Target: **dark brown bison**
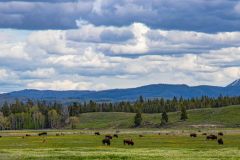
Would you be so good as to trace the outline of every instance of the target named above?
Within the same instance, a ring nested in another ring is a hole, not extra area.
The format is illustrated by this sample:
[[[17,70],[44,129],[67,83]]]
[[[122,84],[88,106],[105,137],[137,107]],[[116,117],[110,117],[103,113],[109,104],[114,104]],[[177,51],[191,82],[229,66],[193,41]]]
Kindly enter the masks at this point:
[[[144,136],[140,134],[139,137],[144,137]]]
[[[100,135],[100,132],[95,132],[94,134],[96,135]]]
[[[31,136],[30,134],[26,134],[26,137]]]
[[[111,139],[114,138],[110,135],[105,135],[105,138]]]
[[[126,145],[132,145],[133,147],[134,143],[131,138],[130,140],[128,139],[124,139],[123,141],[124,145],[128,144]]]
[[[196,133],[192,133],[191,132],[190,137],[197,137],[197,134]]]
[[[207,135],[207,133],[202,133],[202,135]]]
[[[56,133],[56,136],[60,136],[60,134],[58,133]]]
[[[114,134],[113,137],[118,138],[118,135],[116,134]]]
[[[47,136],[47,132],[42,132],[37,135],[41,136]]]
[[[111,144],[110,139],[106,138],[102,140],[102,144],[105,145],[111,146],[109,145]]]
[[[219,145],[223,145],[223,141],[221,137],[219,140],[218,138],[218,143]]]
[[[224,135],[223,132],[218,132],[219,137],[220,136],[223,136]]]
[[[211,135],[213,134],[209,135],[205,138],[208,140],[217,140],[217,136],[215,135]]]

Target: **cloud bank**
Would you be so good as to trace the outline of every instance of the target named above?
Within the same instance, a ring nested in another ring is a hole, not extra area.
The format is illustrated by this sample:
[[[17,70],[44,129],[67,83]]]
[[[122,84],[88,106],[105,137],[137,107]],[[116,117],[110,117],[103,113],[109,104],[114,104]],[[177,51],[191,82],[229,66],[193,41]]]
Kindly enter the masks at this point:
[[[64,30],[50,30],[20,31],[5,29],[0,30],[1,41],[0,46],[0,77],[1,91],[4,92],[26,88],[67,90],[84,89],[99,90],[113,88],[122,88],[139,86],[154,83],[184,83],[192,85],[206,84],[213,85],[225,85],[235,79],[240,77],[240,31],[228,32],[207,33],[195,31],[175,30],[169,30],[158,28],[154,28],[142,22],[135,22],[128,25],[121,26],[103,25],[97,25],[81,18],[75,21],[77,28]],[[95,6],[94,14],[105,14],[106,10],[99,9],[99,6],[109,5],[98,0],[99,4]]]
[[[83,19],[97,26],[105,25],[106,26],[128,26],[135,22],[139,22],[145,24],[151,28],[157,28],[165,30],[179,30],[203,32],[211,33],[239,31],[240,21],[240,4],[238,0],[183,0],[179,1],[173,0],[95,0],[38,0],[30,1],[24,0],[14,1],[0,0],[0,28],[10,28],[31,30],[54,29],[64,30],[67,29],[76,29],[75,23],[76,19]]]

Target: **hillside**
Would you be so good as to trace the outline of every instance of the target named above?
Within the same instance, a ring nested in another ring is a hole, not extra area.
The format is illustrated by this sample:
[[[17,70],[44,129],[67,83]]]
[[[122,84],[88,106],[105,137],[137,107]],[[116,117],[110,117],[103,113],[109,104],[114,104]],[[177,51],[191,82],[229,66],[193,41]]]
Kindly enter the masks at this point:
[[[192,110],[188,110],[188,115],[189,119],[184,122],[179,121],[180,113],[178,112],[169,113],[169,123],[168,128],[188,128],[195,127],[193,128],[204,127],[208,128],[211,127],[240,127],[240,106],[227,106],[229,107],[216,108],[212,108]],[[114,112],[114,113],[107,112],[103,113],[89,113],[81,114],[80,119],[80,123],[77,128],[93,129],[110,128],[131,128],[133,123],[134,113],[118,113]],[[143,114],[143,127],[149,128],[158,127],[161,119],[161,114]]]

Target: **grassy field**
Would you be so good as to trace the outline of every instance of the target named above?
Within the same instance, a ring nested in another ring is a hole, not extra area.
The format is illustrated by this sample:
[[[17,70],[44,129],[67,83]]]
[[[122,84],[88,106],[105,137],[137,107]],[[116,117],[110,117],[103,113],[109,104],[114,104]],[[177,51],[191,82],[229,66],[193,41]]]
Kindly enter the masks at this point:
[[[180,113],[178,112],[169,113],[169,123],[168,128],[188,128],[207,127],[219,127],[236,128],[240,127],[240,106],[227,106],[229,107],[201,109],[191,110],[188,111],[188,115],[189,119],[185,122],[179,121]],[[86,128],[90,129],[105,128],[131,128],[133,124],[133,120],[135,115],[134,113],[84,113],[86,114],[81,114],[80,118],[80,122],[78,126],[79,129],[83,129]],[[160,124],[161,114],[142,114],[143,118],[143,128],[155,128]]]
[[[196,138],[190,138],[188,133],[178,134],[172,131],[167,136],[164,131],[158,131],[162,134],[152,133],[144,134],[144,131],[138,131],[139,133],[143,133],[144,137],[140,137],[132,130],[128,130],[129,134],[124,133],[126,130],[119,134],[119,138],[114,138],[111,142],[111,146],[104,146],[100,143],[104,136],[95,136],[92,134],[79,130],[72,131],[70,130],[62,130],[66,134],[63,136],[54,136],[58,131],[49,131],[50,136],[44,137],[35,136],[39,131],[21,131],[17,132],[13,131],[2,132],[3,137],[0,140],[0,159],[6,160],[23,159],[40,159],[44,160],[65,159],[96,159],[100,160],[113,159],[120,159],[143,160],[153,159],[157,160],[162,159],[195,159],[199,160],[212,159],[229,159],[236,160],[240,159],[240,130],[236,133],[227,134],[225,130],[224,141],[224,145],[218,145],[216,141],[207,141],[204,136],[200,135]],[[134,146],[123,146],[123,138],[130,138],[134,140],[135,144]],[[21,136],[27,133],[31,134],[33,136],[22,138]],[[45,139],[46,143],[43,143],[43,139]]]
[[[80,122],[77,130],[46,130],[49,136],[43,137],[36,136],[41,131],[31,130],[7,131],[0,131],[0,155],[1,160],[15,160],[28,159],[55,160],[59,159],[76,160],[94,159],[97,160],[118,160],[122,159],[127,160],[147,160],[151,159],[156,160],[206,160],[240,160],[240,106],[230,106],[221,108],[194,110],[187,111],[189,119],[185,122],[179,121],[179,113],[169,113],[169,125],[164,128],[159,128],[161,114],[143,114],[143,126],[139,128],[131,128],[133,123],[134,113],[88,113],[80,115]],[[218,145],[216,141],[207,141],[205,136],[202,135],[203,132],[216,134],[219,130],[224,132],[223,140],[225,145]],[[101,142],[105,134],[113,134],[118,130],[120,131],[119,138],[114,138],[111,142],[111,146],[104,146]],[[134,140],[135,146],[123,146],[123,140],[125,138]],[[197,138],[190,138],[189,134],[193,132],[198,134]],[[100,131],[102,135],[97,137],[93,135],[94,131]],[[56,136],[56,133],[65,133],[61,136]],[[26,134],[30,134],[30,137],[25,137]],[[144,137],[139,137],[140,133]]]

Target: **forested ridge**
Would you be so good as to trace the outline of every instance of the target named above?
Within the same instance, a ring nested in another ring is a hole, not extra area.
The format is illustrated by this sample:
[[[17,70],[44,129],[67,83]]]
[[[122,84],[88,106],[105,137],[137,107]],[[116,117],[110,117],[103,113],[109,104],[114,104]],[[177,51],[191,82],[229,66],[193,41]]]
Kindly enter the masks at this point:
[[[209,108],[213,107],[214,108],[226,106],[231,105],[236,105],[240,104],[240,97],[234,97],[220,96],[217,98],[210,98],[206,96],[199,98],[185,99],[181,98],[165,99],[162,98],[158,99],[144,99],[141,95],[136,102],[132,102],[126,101],[111,103],[97,103],[93,101],[83,102],[82,103],[76,102],[72,103],[67,106],[57,102],[51,102],[40,101],[34,102],[30,100],[26,102],[22,102],[18,100],[11,104],[6,102],[1,106],[0,113],[0,127],[2,130],[9,129],[40,129],[63,128],[68,127],[75,128],[76,124],[81,123],[81,121],[78,116],[83,113],[94,112],[119,112],[144,113],[162,113],[180,111],[184,108],[188,110],[191,109]]]

